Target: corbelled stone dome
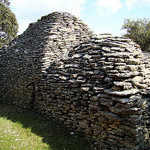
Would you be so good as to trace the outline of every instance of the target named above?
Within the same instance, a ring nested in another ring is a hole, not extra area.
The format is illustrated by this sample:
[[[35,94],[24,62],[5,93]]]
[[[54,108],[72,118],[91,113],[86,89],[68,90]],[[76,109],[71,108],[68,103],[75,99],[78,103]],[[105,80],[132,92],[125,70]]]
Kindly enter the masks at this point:
[[[14,41],[11,42],[7,50],[2,52],[7,54],[2,56],[3,61],[6,61],[4,67],[3,64],[0,66],[5,68],[5,74],[2,78],[4,92],[1,93],[4,101],[4,95],[7,95],[7,102],[8,100],[12,101],[12,99],[16,100],[18,104],[18,93],[20,95],[19,99],[22,99],[23,103],[29,103],[33,96],[34,95],[31,89],[29,91],[29,87],[32,86],[35,81],[40,78],[41,72],[44,72],[49,66],[52,62],[57,62],[59,59],[67,57],[68,52],[76,45],[89,39],[90,39],[93,33],[82,21],[71,14],[66,12],[54,12],[46,16],[41,17],[41,19],[34,23],[31,23],[25,32],[17,37]],[[4,84],[9,81],[8,85]]]
[[[44,115],[50,116],[62,122],[67,126],[83,133],[87,139],[99,147],[99,149],[114,150],[131,150],[146,149],[145,145],[149,137],[150,127],[149,129],[150,121],[149,117],[150,103],[150,60],[147,56],[143,54],[139,46],[130,39],[123,37],[117,37],[110,34],[105,34],[98,36],[93,33],[81,20],[68,13],[58,12],[54,12],[29,25],[28,29],[21,35],[11,42],[9,46],[1,51],[0,60],[0,98],[6,103],[12,103],[24,107],[32,108]]]

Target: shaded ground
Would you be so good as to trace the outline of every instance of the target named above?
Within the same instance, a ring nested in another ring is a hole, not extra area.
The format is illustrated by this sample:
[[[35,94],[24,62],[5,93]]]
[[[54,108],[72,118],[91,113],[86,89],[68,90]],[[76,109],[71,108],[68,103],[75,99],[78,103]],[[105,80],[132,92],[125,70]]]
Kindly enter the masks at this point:
[[[53,121],[39,118],[39,116],[32,112],[27,111],[17,107],[8,105],[0,104],[0,118],[7,118],[7,120],[9,120],[15,123],[18,122],[16,123],[22,124],[22,128],[26,129],[30,128],[31,132],[38,136],[42,137],[42,142],[49,145],[51,147],[48,149],[53,150],[90,150],[90,146],[89,143],[84,140],[83,139],[80,135],[66,129],[67,128],[62,127],[55,122]],[[0,150],[2,146],[2,143],[0,143]]]

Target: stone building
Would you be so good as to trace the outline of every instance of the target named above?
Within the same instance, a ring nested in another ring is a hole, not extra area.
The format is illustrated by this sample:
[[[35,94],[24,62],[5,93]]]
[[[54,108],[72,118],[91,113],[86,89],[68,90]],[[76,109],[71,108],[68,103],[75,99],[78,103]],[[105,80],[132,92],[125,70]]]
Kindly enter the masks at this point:
[[[150,70],[149,57],[142,53],[139,46],[128,38],[112,36],[113,35],[96,35],[79,19],[68,13],[59,12],[55,12],[43,17],[35,23],[29,25],[28,29],[21,35],[11,42],[8,48],[1,51],[0,64],[0,79],[1,100],[7,103],[11,103],[31,109],[34,109],[44,115],[50,116],[62,122],[67,126],[83,133],[87,139],[99,147],[99,149],[132,150],[144,149],[149,136],[149,110]]]
[[[44,16],[39,20],[35,23],[30,24],[28,28],[22,35],[18,36],[15,40],[11,42],[7,50],[3,52],[1,59],[3,59],[1,66],[1,68],[5,70],[2,74],[3,78],[2,82],[4,94],[2,91],[2,99],[5,100],[5,96],[8,102],[13,100],[13,104],[15,101],[21,105],[28,106],[25,104],[34,102],[34,93],[36,85],[42,74],[49,66],[51,64],[58,61],[62,58],[65,58],[70,50],[76,45],[90,38],[93,34],[91,30],[80,20],[74,16],[68,13],[63,13],[55,12],[47,16]]]

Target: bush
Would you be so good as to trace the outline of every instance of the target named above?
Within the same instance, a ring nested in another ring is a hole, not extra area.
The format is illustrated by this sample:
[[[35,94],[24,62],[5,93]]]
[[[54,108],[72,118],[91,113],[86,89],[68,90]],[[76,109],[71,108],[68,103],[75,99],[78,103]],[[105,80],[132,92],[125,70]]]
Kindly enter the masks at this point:
[[[15,16],[9,8],[10,7],[8,7],[2,3],[0,1],[0,48],[7,45],[7,44],[17,36],[18,28],[18,24]]]
[[[135,42],[140,45],[142,50],[145,51],[150,51],[150,20],[148,19],[139,19],[130,21],[130,19],[126,19],[125,18],[124,23],[122,27],[122,29],[126,29],[127,30],[125,35],[124,33],[124,36],[129,38],[133,40]]]

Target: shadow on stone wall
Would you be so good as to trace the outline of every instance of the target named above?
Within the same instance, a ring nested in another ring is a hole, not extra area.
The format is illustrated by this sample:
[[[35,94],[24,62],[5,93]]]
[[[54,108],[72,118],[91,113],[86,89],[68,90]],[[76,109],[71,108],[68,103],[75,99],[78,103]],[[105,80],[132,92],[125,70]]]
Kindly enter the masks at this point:
[[[80,20],[72,15],[68,13],[63,13],[55,12],[43,17],[35,23],[30,24],[28,28],[22,35],[18,36],[15,40],[10,43],[9,47],[5,50],[1,51],[1,62],[0,60],[1,66],[1,87],[2,89],[1,96],[4,101],[16,103],[22,106],[27,107],[29,103],[33,103],[34,99],[35,87],[41,77],[41,75],[49,65],[55,61],[59,60],[61,57],[65,57],[65,54],[74,46],[85,40],[90,38],[93,34],[87,26]]]
[[[81,135],[76,133],[71,130],[68,130],[68,128],[65,128],[62,124],[58,124],[58,122],[56,122],[51,118],[40,116],[36,114],[32,111],[27,109],[23,109],[17,106],[7,105],[1,104],[0,102],[0,119],[3,118],[10,122],[11,120],[11,124],[19,124],[22,128],[20,132],[20,129],[18,134],[18,132],[16,133],[17,139],[21,137],[21,141],[17,141],[21,148],[19,149],[27,149],[26,147],[28,146],[28,149],[35,149],[33,148],[38,149],[37,145],[32,145],[37,142],[35,141],[30,141],[34,133],[34,137],[35,139],[35,135],[39,137],[40,137],[41,141],[39,139],[40,144],[41,144],[41,142],[45,144],[49,146],[45,147],[45,149],[49,150],[50,149],[60,150],[64,149],[71,150],[93,150],[89,142],[85,141]],[[24,137],[25,136],[22,132],[28,133],[27,132],[29,129],[31,133],[27,139],[23,139],[26,141],[24,143],[22,137],[22,133]],[[1,127],[1,131],[4,132],[4,128],[10,130],[8,131],[13,130],[10,128],[8,129],[7,125],[6,127]],[[3,143],[2,145],[1,143],[1,148],[4,147]],[[7,141],[2,142],[6,144]],[[18,125],[17,127],[16,131],[18,129]],[[15,133],[12,135],[15,136]]]
[[[81,132],[91,141],[102,149],[143,149],[146,141],[149,137],[149,103],[150,71],[149,58],[144,55],[137,44],[126,38],[109,35],[105,35],[97,36],[92,33],[88,27],[75,17],[67,13],[53,13],[44,17],[36,23],[30,25],[26,32],[25,32],[12,42],[8,49],[4,51],[1,57],[1,83],[2,99],[15,104],[32,109],[34,109],[44,115],[51,116],[68,126]]]

